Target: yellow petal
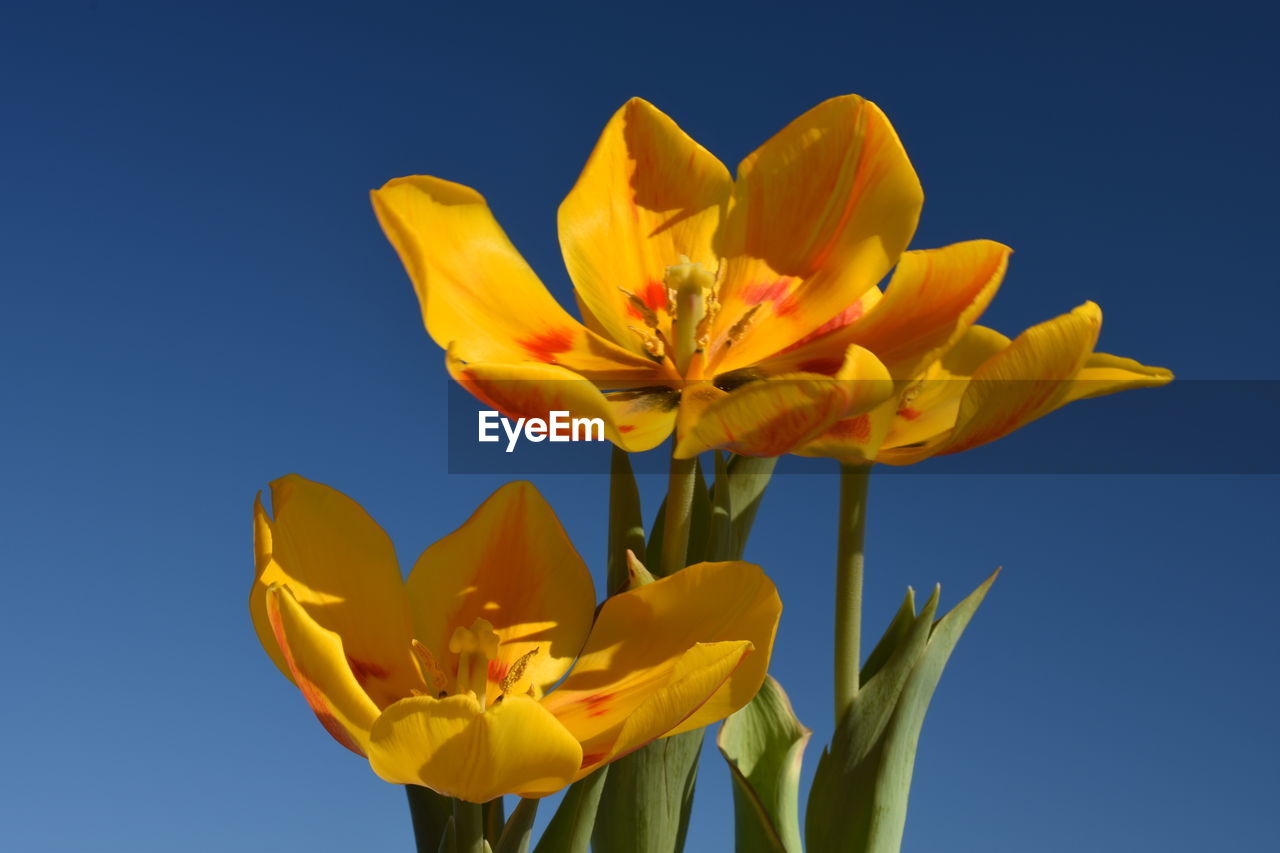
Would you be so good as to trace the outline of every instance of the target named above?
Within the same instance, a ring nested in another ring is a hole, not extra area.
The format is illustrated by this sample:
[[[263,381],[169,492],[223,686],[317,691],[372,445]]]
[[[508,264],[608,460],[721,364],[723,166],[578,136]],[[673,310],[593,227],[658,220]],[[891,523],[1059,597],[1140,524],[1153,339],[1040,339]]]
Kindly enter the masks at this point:
[[[711,448],[719,448],[746,455],[774,456],[789,452],[819,436],[842,418],[869,410],[892,394],[893,385],[883,365],[865,349],[853,345],[846,354],[843,368],[834,376],[805,373],[784,374],[752,382],[705,406],[680,437],[676,451],[678,458],[689,458]]]
[[[957,417],[955,431],[947,443],[946,452],[959,452],[997,439],[1052,410],[1067,388],[1066,383],[1079,372],[1092,352],[1101,328],[1102,316],[1098,306],[1090,301],[1064,315],[1030,328],[1017,337],[1010,346],[984,363],[974,374],[965,391]]]
[[[876,354],[896,379],[915,379],[925,367],[958,342],[989,304],[1004,277],[1011,248],[990,240],[975,240],[938,249],[904,252],[883,296],[861,319],[767,361],[762,368],[807,364],[830,354],[842,354],[850,344],[858,344]]]
[[[284,663],[275,645],[266,610],[266,589],[272,584],[286,585],[308,615],[320,626],[339,635],[355,677],[379,706],[384,706],[422,685],[411,656],[409,614],[394,549],[387,535],[357,503],[339,491],[292,474],[271,483],[273,519],[269,519],[259,500],[255,504],[255,543],[257,574],[250,598],[251,615],[262,644],[280,666]]]
[[[833,458],[852,464],[875,462],[901,464],[902,453],[922,457],[932,454],[954,427],[961,400],[970,378],[982,363],[1008,346],[1011,340],[994,330],[972,325],[939,359],[924,369],[920,378],[913,382],[900,382],[895,396],[868,413],[843,420],[799,451],[800,455]]]
[[[581,763],[582,751],[576,739],[547,711],[529,697],[513,696],[482,711],[477,701],[468,693],[439,700],[429,697],[412,697],[388,707],[374,724],[368,755],[374,772],[389,783],[423,785],[445,795],[480,803],[508,794],[533,797],[544,796],[570,784]]]
[[[426,329],[441,347],[454,346],[458,357],[466,360],[535,361],[562,364],[582,373],[612,378],[651,372],[653,363],[588,331],[556,302],[504,234],[481,195],[468,187],[428,176],[413,176],[392,180],[372,194],[374,207],[385,233],[398,252],[418,294]]]
[[[583,744],[583,760],[576,778],[582,778],[604,764],[614,761],[659,738],[700,727],[728,716],[725,712],[692,726],[685,725],[721,690],[732,675],[751,656],[752,644],[746,641],[698,643],[681,655],[659,686],[656,681],[638,685],[632,685],[632,689],[644,689],[645,696],[614,729],[598,734]]]
[[[517,659],[535,650],[513,692],[522,693],[532,684],[540,690],[559,680],[583,646],[590,629],[596,600],[590,573],[549,505],[529,482],[513,482],[500,488],[458,529],[426,549],[414,567],[407,584],[416,637],[429,648],[445,673],[454,672],[458,656],[449,651],[449,639],[457,626],[468,627],[479,617],[491,623],[499,639],[499,653],[489,666],[489,701],[501,694],[499,685]]]
[[[552,412],[567,412],[570,418],[599,418],[603,421],[605,438],[627,451],[636,452],[652,449],[664,441],[674,427],[676,402],[675,394],[661,385],[604,393],[588,380],[565,368],[554,365],[471,362],[466,364],[455,358],[452,348],[446,358],[447,368],[455,380],[485,404],[511,418],[538,418],[546,421]]]
[[[645,302],[650,309],[665,315],[667,298],[663,280],[666,267],[681,263],[681,255],[715,270],[717,260],[711,243],[733,186],[727,169],[654,106],[639,98],[630,100],[609,120],[578,181],[559,209],[560,243],[584,315],[613,340],[642,355],[641,340],[627,327],[644,325],[640,310],[629,306],[628,293]]]
[[[772,582],[754,565],[739,562],[699,563],[660,580],[611,597],[602,606],[583,653],[563,683],[546,696],[543,703],[584,745],[586,765],[598,764],[657,737],[711,724],[745,705],[757,692],[767,670],[781,605]],[[654,704],[640,711],[652,697]],[[754,651],[742,658],[749,645]]]
[[[337,635],[316,623],[285,587],[273,583],[265,594],[265,610],[274,638],[293,679],[322,725],[339,743],[360,755],[366,755],[370,730],[380,711],[357,681],[347,663],[342,641]]]
[[[853,303],[880,280],[897,261],[915,229],[923,199],[921,187],[895,131],[878,106],[852,95],[828,100],[798,118],[740,164],[732,204],[724,226],[721,247],[728,263],[720,296],[722,306],[711,335],[712,360],[724,371],[748,366],[799,341]],[[729,330],[754,305],[762,306],[739,340],[725,349]]]
[[[1103,353],[1093,353],[1088,358],[1085,365],[1076,376],[1059,405],[1063,405],[1076,400],[1106,395],[1120,391],[1138,388],[1163,386],[1173,380],[1173,374],[1168,369],[1144,365],[1134,360]]]
[[[898,403],[895,398],[881,404],[871,411],[839,420],[820,435],[805,444],[794,452],[802,456],[832,458],[846,464],[867,464],[875,461],[879,451],[895,422]]]

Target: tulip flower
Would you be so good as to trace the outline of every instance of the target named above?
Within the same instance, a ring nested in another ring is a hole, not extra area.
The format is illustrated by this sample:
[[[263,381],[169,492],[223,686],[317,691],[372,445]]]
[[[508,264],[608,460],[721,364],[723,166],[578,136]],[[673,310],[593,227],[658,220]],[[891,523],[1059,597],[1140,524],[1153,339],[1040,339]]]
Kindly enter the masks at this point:
[[[584,320],[579,322],[557,303],[504,234],[479,192],[428,175],[397,178],[372,194],[375,212],[415,285],[427,331],[445,350],[449,372],[481,400],[513,417],[545,417],[556,409],[605,421],[607,437],[624,450],[649,450],[675,431],[680,459],[715,447],[753,455],[777,455],[818,436],[840,419],[867,411],[893,393],[888,371],[871,349],[857,341],[813,364],[787,357],[809,341],[862,315],[881,298],[877,284],[900,259],[916,227],[924,193],[894,129],[878,106],[851,94],[831,99],[804,113],[740,163],[735,180],[721,163],[654,106],[635,98],[614,114],[558,214],[561,248]],[[923,335],[950,318],[918,313],[907,301],[879,334]],[[990,289],[949,295],[945,308],[972,314],[972,301],[989,298]],[[927,347],[930,341],[904,337],[897,346]],[[972,244],[959,244],[956,257],[970,258]]]
[[[335,490],[292,474],[271,485],[272,516],[255,501],[256,575],[249,603],[253,622],[266,652],[303,695],[322,725],[340,744],[368,759],[375,773],[389,782],[420,785],[462,800],[481,803],[505,794],[541,798],[655,739],[702,727],[728,716],[751,700],[763,681],[781,608],[775,589],[758,567],[740,562],[705,563],[608,599],[597,612],[591,576],[551,509],[529,483],[502,486],[458,529],[425,550],[403,583],[390,539],[356,502]]]

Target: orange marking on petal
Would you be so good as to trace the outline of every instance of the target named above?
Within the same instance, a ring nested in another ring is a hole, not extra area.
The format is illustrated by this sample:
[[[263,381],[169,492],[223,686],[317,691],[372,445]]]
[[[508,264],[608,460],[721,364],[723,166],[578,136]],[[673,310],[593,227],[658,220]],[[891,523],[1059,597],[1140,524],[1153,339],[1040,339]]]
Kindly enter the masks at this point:
[[[915,420],[922,414],[920,410],[909,407],[905,407],[898,410],[896,414],[901,417],[907,420]]]
[[[597,753],[584,754],[580,767],[586,767],[599,761],[606,757],[607,753],[605,752],[601,752]]]
[[[501,683],[506,676],[509,670],[509,664],[496,659],[493,659],[488,662],[487,673],[488,680],[491,682]]]
[[[783,352],[788,352],[825,335],[847,326],[861,318],[864,312],[864,306],[861,299],[848,307],[813,331],[786,348]]]
[[[573,334],[571,330],[562,328],[547,330],[531,338],[520,340],[519,345],[535,358],[546,363],[556,363],[556,354],[571,350],[573,346]]]
[[[869,440],[871,436],[871,429],[870,418],[866,413],[852,418],[837,422],[829,431],[829,435],[836,438],[847,438],[862,442]]]
[[[660,310],[665,310],[667,306],[667,291],[665,285],[660,281],[655,280],[648,282],[640,296],[646,305],[651,309],[655,311]]]
[[[743,287],[742,298],[747,305],[754,305],[766,301],[777,302],[788,295],[789,287],[789,281],[785,279],[778,279],[771,282],[759,282]]]
[[[782,317],[796,312],[800,306],[800,301],[794,290],[781,300],[776,302],[773,307],[774,314],[779,317]]]
[[[617,428],[620,433],[629,433],[634,431],[637,427],[633,424],[620,424]]]
[[[606,705],[613,697],[613,693],[595,693],[578,701],[587,706],[586,713],[588,717],[598,717],[608,712]]]
[[[293,677],[297,686],[318,720],[329,734],[342,745],[358,755],[364,757],[364,753],[352,736],[332,713],[325,698],[319,689],[298,664],[286,640],[283,626],[278,610],[268,607],[268,618],[278,646]]]
[[[459,372],[458,383],[479,400],[509,419],[514,421],[524,416],[515,412],[508,407],[504,405],[493,396],[485,393],[483,382],[477,378],[472,371],[464,369]]]
[[[361,686],[365,687],[370,678],[384,679],[388,677],[388,671],[379,665],[359,660],[347,655],[346,658],[354,677]]]
[[[816,358],[807,360],[797,365],[799,371],[818,373],[828,375],[834,375],[841,367],[843,363],[840,358],[832,357],[827,357],[823,358]]]

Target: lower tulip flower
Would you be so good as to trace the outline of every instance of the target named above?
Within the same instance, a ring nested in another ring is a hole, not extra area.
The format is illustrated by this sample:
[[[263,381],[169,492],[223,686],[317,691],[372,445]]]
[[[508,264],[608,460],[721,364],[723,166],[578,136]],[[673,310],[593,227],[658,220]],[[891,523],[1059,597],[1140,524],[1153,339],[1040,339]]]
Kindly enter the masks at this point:
[[[609,598],[597,611],[591,575],[550,508],[530,483],[511,483],[497,490],[459,529],[427,548],[403,583],[391,542],[381,529],[350,497],[293,474],[271,484],[273,518],[255,501],[256,574],[249,606],[263,648],[302,694],[326,730],[345,747],[367,758],[376,774],[389,782],[420,785],[469,802],[485,802],[504,794],[543,797],[655,739],[718,722],[750,701],[764,680],[781,607],[775,588],[758,567],[742,562],[699,563],[677,574]]]

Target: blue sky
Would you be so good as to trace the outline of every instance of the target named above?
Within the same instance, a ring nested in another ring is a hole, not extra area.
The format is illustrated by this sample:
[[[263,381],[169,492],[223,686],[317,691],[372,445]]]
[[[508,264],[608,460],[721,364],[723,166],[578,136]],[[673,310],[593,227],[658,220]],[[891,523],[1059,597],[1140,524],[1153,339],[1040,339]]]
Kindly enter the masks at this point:
[[[348,491],[389,529],[405,562],[461,521],[503,478],[446,473],[443,360],[422,329],[413,293],[370,213],[366,192],[391,177],[423,171],[469,184],[485,193],[514,241],[559,295],[568,296],[553,215],[610,112],[633,94],[651,99],[730,165],[816,101],[852,90],[879,102],[901,133],[928,195],[916,248],[987,236],[1017,249],[1005,287],[984,321],[1010,333],[1093,298],[1106,312],[1101,348],[1173,368],[1183,380],[1279,379],[1274,341],[1277,205],[1274,16],[1253,4],[853,4],[795,9],[781,4],[478,6],[415,4],[11,3],[0,26],[0,85],[5,89],[0,332],[3,396],[0,543],[6,587],[0,621],[9,678],[0,718],[9,734],[0,786],[0,839],[19,850],[410,850],[404,796],[331,742],[259,649],[244,606],[251,576],[250,499],[270,479],[293,470]],[[1272,475],[963,474],[875,478],[870,515],[868,624],[883,626],[908,583],[956,600],[998,564],[1006,570],[952,659],[924,731],[904,850],[1017,851],[1263,849],[1275,836],[1275,686],[1276,480]],[[787,604],[773,668],[815,733],[808,768],[826,737],[835,478],[778,477],[747,555],[772,573]],[[1252,405],[1204,407],[1176,387],[1080,404],[1088,419],[1024,431],[1067,429],[1075,452],[1141,458],[1148,444],[1191,461],[1227,448],[1274,471],[1273,422]],[[536,477],[599,576],[602,571],[604,477]],[[715,753],[705,755],[690,850],[724,850],[729,781]],[[1028,447],[1051,455],[1059,443],[1017,436],[983,452],[1002,471]],[[1072,460],[1037,461],[1029,470],[1073,471]]]

